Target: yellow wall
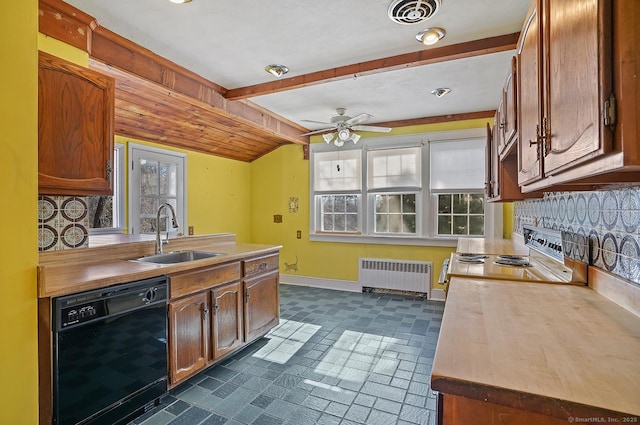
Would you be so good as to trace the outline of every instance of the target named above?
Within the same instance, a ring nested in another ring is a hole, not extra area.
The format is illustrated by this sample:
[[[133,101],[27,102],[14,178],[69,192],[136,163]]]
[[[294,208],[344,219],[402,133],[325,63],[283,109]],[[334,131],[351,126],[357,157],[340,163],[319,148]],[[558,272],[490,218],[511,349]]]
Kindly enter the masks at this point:
[[[450,255],[452,249],[444,247],[424,247],[387,245],[317,242],[309,241],[309,161],[303,159],[302,147],[294,145],[286,145],[252,163],[251,176],[252,198],[251,231],[254,242],[284,245],[281,254],[281,262],[293,263],[298,260],[298,276],[353,281],[358,281],[358,258],[365,257],[432,261],[434,269],[432,275],[434,287],[443,288],[436,283],[442,261]],[[407,127],[394,129],[390,135],[432,132],[473,128],[484,128],[488,120],[471,120],[466,121]],[[288,202],[290,197],[299,197],[299,212],[289,213]],[[278,214],[283,216],[282,223],[274,223],[273,215]],[[302,239],[296,239],[296,230],[301,230]]]
[[[15,2],[2,2],[0,9],[0,55],[3,65],[0,69],[1,94],[0,109],[0,165],[0,223],[4,223],[0,248],[0,383],[0,423],[16,425],[37,423],[37,307],[36,302],[37,224],[37,0],[23,0]]]
[[[235,233],[238,242],[251,242],[250,226],[250,219],[251,202],[250,195],[250,164],[195,152],[134,139],[116,136],[116,141],[125,145],[125,153],[129,142],[170,150],[187,154],[187,226],[194,226],[194,234],[229,233]]]

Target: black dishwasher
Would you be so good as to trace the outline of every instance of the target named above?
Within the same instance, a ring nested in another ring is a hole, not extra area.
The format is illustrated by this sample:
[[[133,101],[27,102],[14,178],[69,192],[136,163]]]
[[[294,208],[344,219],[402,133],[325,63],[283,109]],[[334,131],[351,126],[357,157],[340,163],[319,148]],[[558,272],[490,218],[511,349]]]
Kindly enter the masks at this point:
[[[88,425],[112,425],[125,423],[156,405],[167,390],[167,277],[158,277],[53,299],[53,423],[57,425],[77,424]]]

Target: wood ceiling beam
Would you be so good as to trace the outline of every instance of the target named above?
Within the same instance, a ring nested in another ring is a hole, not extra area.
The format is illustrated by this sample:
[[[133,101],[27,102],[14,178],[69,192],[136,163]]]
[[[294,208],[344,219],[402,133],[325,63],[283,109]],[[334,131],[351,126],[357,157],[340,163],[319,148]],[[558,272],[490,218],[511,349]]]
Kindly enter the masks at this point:
[[[511,50],[515,49],[520,33],[513,33],[436,48],[353,64],[265,83],[228,90],[225,95],[227,100],[236,100],[285,91],[344,79],[413,67]]]

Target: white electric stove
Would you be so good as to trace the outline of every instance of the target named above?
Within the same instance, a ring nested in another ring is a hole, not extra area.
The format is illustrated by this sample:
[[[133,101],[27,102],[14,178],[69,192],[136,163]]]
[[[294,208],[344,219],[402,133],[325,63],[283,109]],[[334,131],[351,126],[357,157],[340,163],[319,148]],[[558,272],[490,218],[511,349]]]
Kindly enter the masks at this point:
[[[447,270],[447,282],[452,277],[467,277],[519,281],[527,281],[583,285],[587,284],[588,244],[586,237],[569,232],[542,228],[525,225],[523,229],[524,241],[529,250],[529,255],[466,253],[452,253]]]

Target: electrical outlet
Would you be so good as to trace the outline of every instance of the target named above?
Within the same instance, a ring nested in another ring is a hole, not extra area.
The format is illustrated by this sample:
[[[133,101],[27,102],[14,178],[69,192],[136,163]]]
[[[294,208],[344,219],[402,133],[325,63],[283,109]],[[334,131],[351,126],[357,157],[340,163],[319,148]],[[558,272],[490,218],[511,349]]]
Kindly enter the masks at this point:
[[[194,226],[188,226],[188,235],[194,235]]]
[[[301,239],[301,231],[299,230],[297,230],[296,235],[297,239]]]

